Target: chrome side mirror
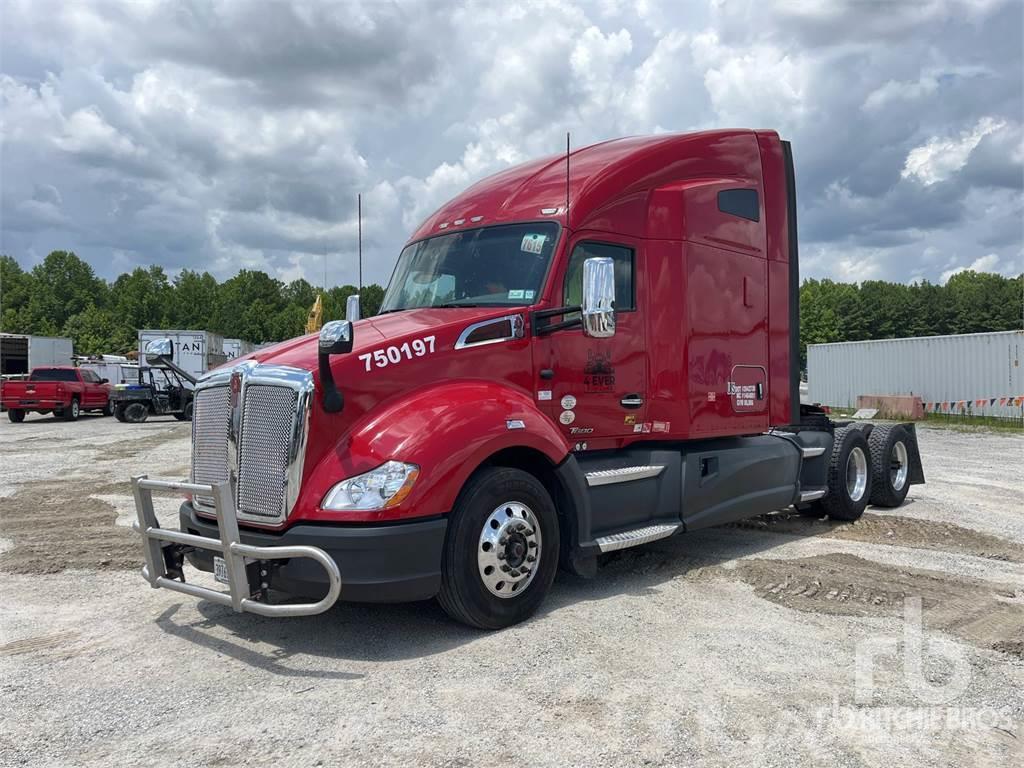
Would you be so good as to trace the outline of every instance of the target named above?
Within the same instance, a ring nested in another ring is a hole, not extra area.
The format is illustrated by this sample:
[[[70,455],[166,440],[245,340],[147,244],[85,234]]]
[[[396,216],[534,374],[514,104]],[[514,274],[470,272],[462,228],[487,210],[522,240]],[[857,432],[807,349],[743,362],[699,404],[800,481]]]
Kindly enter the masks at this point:
[[[329,413],[338,413],[344,408],[344,398],[335,383],[330,365],[330,355],[345,354],[351,352],[353,345],[353,326],[351,320],[335,320],[324,324],[320,331],[318,346],[318,363],[323,409]]]
[[[613,259],[606,257],[592,257],[585,260],[583,266],[582,326],[584,335],[594,338],[609,338],[614,336],[616,324],[614,304],[615,300],[615,280]]]
[[[359,294],[353,294],[348,296],[346,302],[346,312],[345,316],[347,320],[354,322],[360,319],[360,298]]]
[[[145,356],[148,363],[152,364],[156,364],[160,362],[160,358],[168,358],[172,357],[173,351],[173,341],[169,338],[164,338],[151,341],[146,344],[145,351]]]
[[[350,320],[338,320],[325,323],[319,333],[319,354],[324,355],[346,354],[351,351],[353,343],[353,328]]]

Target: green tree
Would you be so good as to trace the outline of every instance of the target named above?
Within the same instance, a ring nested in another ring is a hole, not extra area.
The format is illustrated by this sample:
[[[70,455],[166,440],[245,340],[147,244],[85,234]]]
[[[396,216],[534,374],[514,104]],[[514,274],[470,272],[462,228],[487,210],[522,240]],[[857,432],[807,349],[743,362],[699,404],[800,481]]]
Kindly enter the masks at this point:
[[[32,291],[32,276],[24,271],[13,257],[6,255],[0,255],[0,331],[21,333],[28,332],[26,312]]]
[[[26,308],[26,332],[47,335],[57,335],[70,317],[83,311],[90,305],[106,306],[108,297],[108,285],[96,276],[91,266],[72,252],[66,251],[53,251],[38,265],[32,269],[32,292]]]
[[[212,319],[217,308],[219,286],[215,278],[205,271],[201,274],[190,270],[182,270],[173,282],[169,313],[170,323],[174,328],[190,330],[213,330]]]
[[[217,307],[211,318],[212,329],[228,338],[241,338],[256,342],[274,340],[273,331],[274,320],[285,305],[282,295],[282,283],[261,271],[243,270],[220,286]]]
[[[84,310],[69,318],[62,329],[62,335],[73,338],[75,354],[83,355],[122,354],[136,347],[134,335],[127,344],[123,340],[123,330],[113,313],[109,310],[91,304]]]

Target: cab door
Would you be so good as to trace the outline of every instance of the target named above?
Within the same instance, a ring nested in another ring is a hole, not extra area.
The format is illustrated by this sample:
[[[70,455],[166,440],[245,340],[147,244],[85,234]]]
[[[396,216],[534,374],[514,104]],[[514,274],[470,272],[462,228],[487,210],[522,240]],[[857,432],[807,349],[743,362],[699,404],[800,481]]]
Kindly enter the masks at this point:
[[[560,296],[564,307],[581,305],[583,262],[590,257],[611,257],[615,267],[616,297],[616,332],[610,339],[587,338],[579,325],[542,336],[537,347],[539,405],[544,406],[567,438],[575,443],[599,441],[605,438],[619,438],[651,430],[651,425],[646,423],[647,375],[645,333],[642,311],[643,290],[638,281],[640,252],[636,242],[602,233],[577,234],[571,244],[568,264],[561,276]]]

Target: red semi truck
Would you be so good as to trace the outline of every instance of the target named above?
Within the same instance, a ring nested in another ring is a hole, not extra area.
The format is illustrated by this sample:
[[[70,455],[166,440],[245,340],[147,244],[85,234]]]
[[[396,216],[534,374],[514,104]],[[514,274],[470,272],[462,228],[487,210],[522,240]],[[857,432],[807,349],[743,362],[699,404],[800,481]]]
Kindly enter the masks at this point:
[[[913,426],[834,422],[820,410],[800,405],[798,394],[798,270],[794,174],[790,146],[771,131],[726,130],[610,141],[510,168],[472,186],[427,218],[400,255],[378,317],[327,323],[321,332],[258,351],[200,379],[194,395],[192,478],[187,482],[134,479],[148,582],[267,616],[323,612],[336,600],[397,601],[437,598],[452,617],[479,628],[502,628],[527,618],[546,596],[558,566],[592,577],[600,554],[786,507],[843,520],[856,520],[869,503],[897,507],[923,475]],[[152,491],[185,491],[178,531],[160,529],[153,514]],[[184,559],[229,585],[228,593],[185,582]]]
[[[66,420],[76,420],[82,411],[100,411],[106,415],[112,415],[111,388],[106,378],[101,378],[92,370],[74,367],[46,367],[33,369],[27,380],[11,380],[0,383],[0,401],[11,422],[21,423],[29,412],[35,411],[41,414],[51,413]]]

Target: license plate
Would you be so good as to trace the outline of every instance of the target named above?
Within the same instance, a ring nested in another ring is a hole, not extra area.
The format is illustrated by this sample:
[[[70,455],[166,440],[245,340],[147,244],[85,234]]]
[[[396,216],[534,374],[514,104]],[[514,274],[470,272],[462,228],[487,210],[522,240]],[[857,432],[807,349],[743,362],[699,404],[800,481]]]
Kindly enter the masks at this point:
[[[214,556],[214,576],[215,580],[221,583],[228,584],[230,583],[225,559],[219,556]]]

